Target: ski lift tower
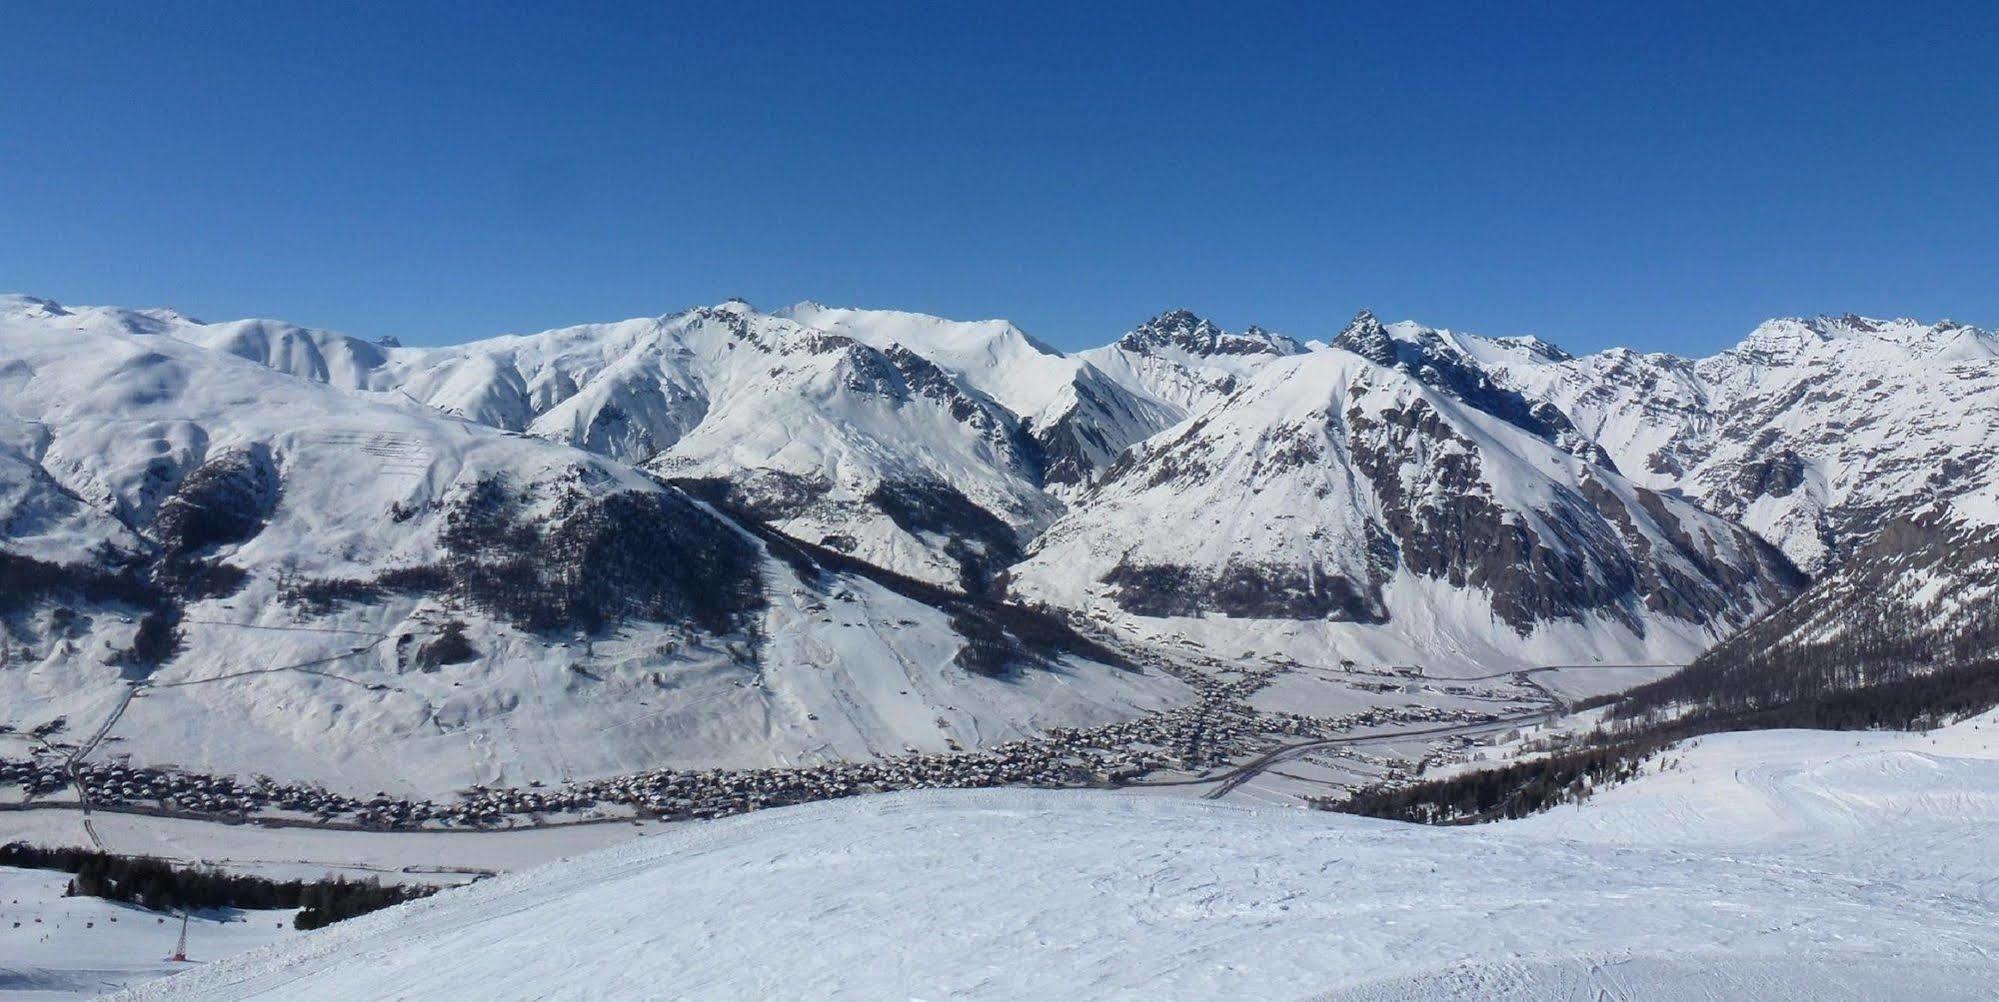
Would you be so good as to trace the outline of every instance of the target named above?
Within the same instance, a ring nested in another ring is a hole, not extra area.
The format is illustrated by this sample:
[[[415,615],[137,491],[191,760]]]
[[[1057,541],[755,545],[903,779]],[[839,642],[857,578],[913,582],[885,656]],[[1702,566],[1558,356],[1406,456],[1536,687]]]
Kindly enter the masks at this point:
[[[189,961],[186,955],[187,936],[189,920],[189,912],[184,908],[183,913],[183,920],[179,934],[177,944],[172,955],[167,959],[171,962],[178,962],[185,963]]]

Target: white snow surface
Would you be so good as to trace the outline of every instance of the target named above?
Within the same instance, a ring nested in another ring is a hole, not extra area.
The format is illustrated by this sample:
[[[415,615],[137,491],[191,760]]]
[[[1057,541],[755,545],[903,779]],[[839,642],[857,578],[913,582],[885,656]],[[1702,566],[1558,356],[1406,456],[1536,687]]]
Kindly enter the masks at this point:
[[[291,941],[302,935],[293,929],[294,910],[255,911],[221,910],[197,912],[189,918],[187,963],[168,960],[181,934],[181,916],[153,912],[136,906],[90,897],[65,897],[70,874],[53,871],[0,867],[0,1002],[34,1002],[94,998],[126,986],[162,978],[199,963],[209,963],[262,946]]]
[[[1960,999],[1989,998],[1999,927],[1991,921],[1999,870],[1999,713],[1924,735],[1766,731],[1706,738],[1666,753],[1671,764],[1582,804],[1519,822],[1441,829],[1335,815],[1079,792],[932,791],[814,804],[713,822],[455,890],[132,990],[127,999],[882,999]]]

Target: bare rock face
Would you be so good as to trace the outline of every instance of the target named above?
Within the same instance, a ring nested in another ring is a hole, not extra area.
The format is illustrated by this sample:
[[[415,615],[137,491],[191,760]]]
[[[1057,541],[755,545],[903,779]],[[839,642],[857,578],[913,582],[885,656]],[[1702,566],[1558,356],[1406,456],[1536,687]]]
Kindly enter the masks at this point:
[[[1240,333],[1229,332],[1185,309],[1175,309],[1156,316],[1120,338],[1117,346],[1139,353],[1176,351],[1199,357],[1268,355],[1275,356],[1294,355],[1303,351],[1303,347],[1291,339],[1252,327]]]
[[[1357,406],[1348,413],[1350,441],[1355,464],[1375,490],[1389,536],[1397,540],[1400,561],[1413,573],[1490,593],[1497,616],[1517,629],[1528,629],[1537,621],[1603,609],[1635,623],[1625,602],[1638,591],[1637,559],[1585,499],[1568,490],[1555,490],[1551,504],[1532,521],[1510,517],[1504,503],[1485,487],[1481,458],[1474,442],[1453,430],[1434,407],[1420,400],[1407,407],[1369,414]],[[1409,456],[1423,456],[1423,466],[1412,479],[1402,469]],[[1411,479],[1425,487],[1419,498],[1410,490]]]

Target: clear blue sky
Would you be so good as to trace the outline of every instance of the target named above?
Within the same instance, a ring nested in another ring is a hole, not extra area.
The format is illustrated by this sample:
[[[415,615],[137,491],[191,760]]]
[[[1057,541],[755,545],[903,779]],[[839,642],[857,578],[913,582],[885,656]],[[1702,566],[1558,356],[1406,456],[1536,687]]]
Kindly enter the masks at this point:
[[[260,315],[426,344],[667,311],[741,295],[767,307],[803,298],[974,317],[1005,316],[1065,348],[1103,342],[1160,309],[1184,305],[1232,327],[1254,322],[1305,336],[1325,336],[1357,308],[1492,334],[1536,332],[1580,350],[1620,343],[1688,353],[1716,349],[1769,315],[1849,311],[1999,324],[1999,104],[1992,5],[1597,4],[1509,13],[1504,5],[861,4],[841,2],[743,12],[738,5],[397,4],[332,14],[303,5],[9,4],[0,86],[0,288],[82,303],[176,306],[207,319]]]

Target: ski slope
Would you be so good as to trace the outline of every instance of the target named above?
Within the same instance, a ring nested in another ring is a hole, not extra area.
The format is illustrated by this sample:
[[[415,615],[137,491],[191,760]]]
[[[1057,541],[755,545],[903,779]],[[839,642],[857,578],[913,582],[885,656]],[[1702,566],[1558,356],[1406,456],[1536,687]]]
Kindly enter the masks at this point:
[[[1435,829],[1345,816],[1114,795],[1022,791],[931,791],[816,804],[705,824],[438,895],[131,991],[127,999],[783,998],[1066,999],[1990,998],[1999,931],[1991,917],[1999,870],[1999,715],[1990,715],[1927,735],[1768,732],[1709,738],[1667,754],[1662,768],[1583,805],[1518,823]]]
[[[64,897],[68,873],[0,867],[0,1002],[92,998],[127,985],[157,979],[191,965],[168,961],[180,934],[180,918],[102,899]],[[204,963],[261,946],[289,941],[302,935],[293,929],[294,911],[227,911],[196,912],[188,926],[188,954],[192,963]]]

